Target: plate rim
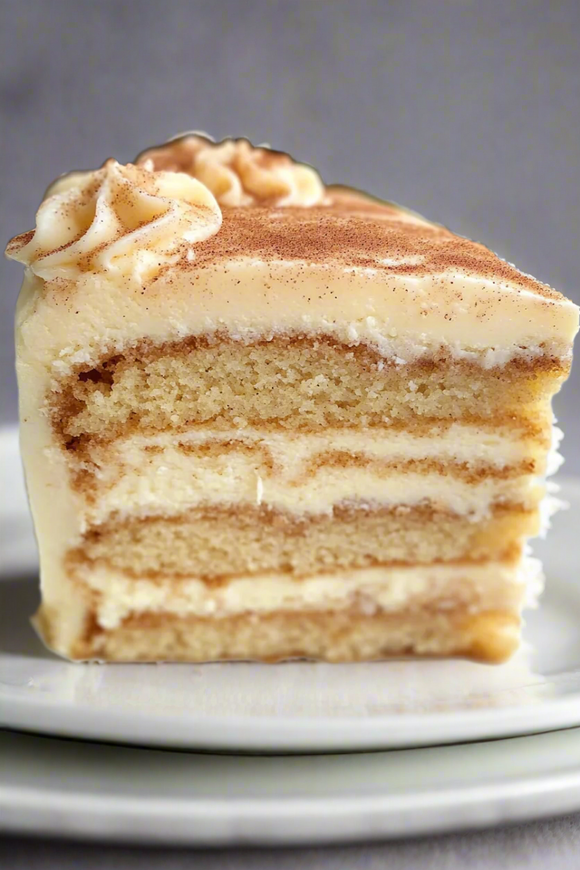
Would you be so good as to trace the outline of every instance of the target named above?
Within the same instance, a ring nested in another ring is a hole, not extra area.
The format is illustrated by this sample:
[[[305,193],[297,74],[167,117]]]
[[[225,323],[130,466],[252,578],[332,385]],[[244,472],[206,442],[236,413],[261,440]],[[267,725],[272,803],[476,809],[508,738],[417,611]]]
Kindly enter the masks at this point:
[[[249,754],[302,753],[330,754],[337,751],[361,752],[436,746],[529,736],[555,731],[570,730],[580,726],[580,694],[570,697],[547,699],[533,708],[527,705],[422,714],[389,714],[372,718],[354,717],[329,718],[229,716],[226,722],[220,716],[206,716],[198,719],[191,713],[171,717],[153,714],[142,720],[134,713],[120,709],[100,709],[73,703],[55,703],[46,698],[16,697],[0,685],[0,727],[35,734],[145,747],[244,752]],[[397,737],[389,738],[387,732],[396,725]],[[74,712],[74,722],[66,718],[66,709]],[[532,723],[530,715],[532,708],[537,713]],[[38,723],[39,714],[43,716],[42,728]]]
[[[575,760],[566,770],[556,764],[548,771],[508,776],[502,781],[451,783],[412,790],[403,794],[385,791],[363,794],[246,798],[242,796],[211,798],[193,795],[173,796],[90,794],[74,788],[67,789],[0,784],[0,831],[119,842],[164,843],[201,846],[253,845],[272,846],[343,843],[442,833],[547,818],[580,809],[580,767]],[[559,732],[511,739],[522,747],[539,737],[548,740],[559,737]],[[472,743],[467,748],[485,758],[487,743]],[[580,728],[574,728],[569,739],[580,740]],[[441,748],[432,747],[420,751],[436,754]],[[532,743],[528,748],[532,760],[535,751]]]

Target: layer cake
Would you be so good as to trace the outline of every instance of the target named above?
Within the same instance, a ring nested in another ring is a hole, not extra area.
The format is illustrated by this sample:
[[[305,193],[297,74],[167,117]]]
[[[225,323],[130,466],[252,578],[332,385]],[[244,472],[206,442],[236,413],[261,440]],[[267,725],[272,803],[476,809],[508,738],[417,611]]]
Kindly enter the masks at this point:
[[[539,532],[546,476],[556,465],[551,399],[568,374],[579,311],[571,302],[478,245],[408,211],[346,188],[324,185],[315,171],[283,154],[236,139],[219,143],[191,134],[142,153],[133,165],[108,161],[95,172],[71,173],[51,185],[37,214],[36,229],[11,240],[7,255],[27,265],[17,311],[17,349],[22,453],[40,553],[42,603],[36,622],[48,645],[67,658],[126,661],[312,658],[346,662],[395,655],[460,655],[491,662],[506,660],[519,644],[522,606],[534,598],[541,583],[540,566],[527,555],[526,540]]]

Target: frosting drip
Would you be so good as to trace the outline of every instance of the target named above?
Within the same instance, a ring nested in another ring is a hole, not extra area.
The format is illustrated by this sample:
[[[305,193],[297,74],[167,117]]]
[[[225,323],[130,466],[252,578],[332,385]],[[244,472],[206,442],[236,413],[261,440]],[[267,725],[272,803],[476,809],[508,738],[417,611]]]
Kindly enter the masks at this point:
[[[130,275],[140,280],[152,278],[164,266],[184,256],[194,260],[193,245],[215,234],[221,226],[221,211],[213,195],[204,184],[186,174],[166,171],[154,172],[144,167],[121,165],[111,158],[97,171],[72,173],[56,181],[49,190],[37,213],[35,230],[16,237],[8,244],[7,255],[29,266],[34,273],[45,280],[57,278],[74,279],[82,272],[113,272]]]
[[[159,147],[144,151],[137,159],[137,164],[156,170],[167,170],[184,172],[200,180],[210,189],[220,204],[224,206],[243,206],[264,203],[278,207],[289,206],[309,207],[318,204],[325,204],[325,187],[319,175],[313,168],[296,162],[287,154],[264,147],[254,147],[247,139],[229,139],[216,143],[202,135],[192,134],[168,142]]]

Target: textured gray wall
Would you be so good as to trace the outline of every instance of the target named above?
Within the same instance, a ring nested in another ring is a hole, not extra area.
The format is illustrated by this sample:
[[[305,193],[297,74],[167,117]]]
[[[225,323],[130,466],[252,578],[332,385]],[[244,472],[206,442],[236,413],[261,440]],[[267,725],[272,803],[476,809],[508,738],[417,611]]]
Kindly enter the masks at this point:
[[[187,128],[205,129],[218,138],[231,133],[269,142],[318,167],[327,181],[342,181],[405,204],[483,242],[509,260],[580,301],[578,269],[580,141],[580,0],[382,0],[142,0],[133,3],[109,0],[0,0],[0,235],[3,240],[32,226],[36,206],[47,183],[64,170],[96,167],[110,154],[126,162],[145,146]],[[16,420],[16,392],[12,369],[12,317],[22,269],[3,261],[0,300],[0,421]],[[567,432],[568,470],[580,472],[580,367],[557,402],[557,412]]]

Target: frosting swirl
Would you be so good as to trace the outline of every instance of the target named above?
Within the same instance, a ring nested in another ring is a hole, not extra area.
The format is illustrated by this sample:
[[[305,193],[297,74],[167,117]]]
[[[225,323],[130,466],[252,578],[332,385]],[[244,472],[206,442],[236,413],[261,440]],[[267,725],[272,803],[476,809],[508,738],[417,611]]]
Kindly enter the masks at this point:
[[[36,215],[36,229],[11,239],[6,252],[9,257],[24,263],[43,279],[74,278],[83,272],[111,272],[134,275],[138,280],[151,279],[162,267],[184,256],[194,259],[193,245],[215,234],[221,226],[221,211],[213,195],[204,184],[186,174],[166,171],[154,172],[142,166],[122,165],[111,159],[96,171],[71,173],[57,180],[49,189]]]
[[[219,204],[225,206],[245,206],[255,204],[307,207],[325,203],[325,187],[319,175],[313,168],[296,162],[287,154],[273,150],[265,146],[255,147],[246,139],[226,139],[218,143],[200,134],[190,134],[170,141],[156,148],[146,150],[139,155],[136,162],[151,169],[184,172],[200,180],[211,190]]]

